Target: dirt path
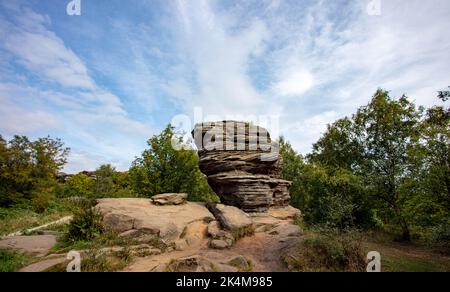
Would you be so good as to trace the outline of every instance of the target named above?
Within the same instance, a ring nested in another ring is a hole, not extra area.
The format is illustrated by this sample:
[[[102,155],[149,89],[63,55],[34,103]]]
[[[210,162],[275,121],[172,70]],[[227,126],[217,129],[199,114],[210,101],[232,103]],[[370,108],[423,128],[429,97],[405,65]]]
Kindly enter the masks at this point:
[[[129,272],[147,272],[161,264],[167,264],[176,259],[197,255],[201,256],[218,264],[224,264],[235,257],[241,255],[251,261],[253,267],[252,271],[257,272],[279,272],[288,271],[286,266],[282,260],[282,256],[287,253],[289,249],[294,248],[299,243],[300,237],[291,237],[280,240],[278,236],[270,235],[266,233],[256,233],[255,235],[241,239],[230,249],[222,250],[216,250],[208,248],[208,239],[204,237],[198,245],[191,247],[183,251],[175,251],[159,255],[136,259],[132,264],[127,267],[124,271]]]
[[[49,250],[56,244],[56,235],[37,235],[35,236],[14,236],[6,238],[0,240],[0,248],[14,249],[33,254],[39,257],[46,255]]]
[[[67,216],[60,219],[43,225],[36,227],[28,229],[25,231],[18,231],[16,232],[3,237],[4,238],[19,236],[23,235],[25,233],[29,233],[47,228],[47,227],[55,225],[60,225],[68,223],[72,220],[72,216]]]

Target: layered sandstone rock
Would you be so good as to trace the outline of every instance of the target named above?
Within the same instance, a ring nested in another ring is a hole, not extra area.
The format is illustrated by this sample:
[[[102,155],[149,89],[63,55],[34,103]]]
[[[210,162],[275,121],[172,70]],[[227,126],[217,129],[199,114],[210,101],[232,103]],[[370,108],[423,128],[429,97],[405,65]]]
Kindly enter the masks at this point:
[[[273,143],[267,130],[261,127],[242,122],[229,121],[198,124],[192,132],[199,154],[200,160],[199,165],[202,172],[208,177],[208,181],[213,190],[220,196],[223,204],[235,206],[247,212],[265,212],[272,206],[287,206],[290,200],[289,191],[292,182],[280,179],[280,169],[283,161],[279,155],[277,145]]]

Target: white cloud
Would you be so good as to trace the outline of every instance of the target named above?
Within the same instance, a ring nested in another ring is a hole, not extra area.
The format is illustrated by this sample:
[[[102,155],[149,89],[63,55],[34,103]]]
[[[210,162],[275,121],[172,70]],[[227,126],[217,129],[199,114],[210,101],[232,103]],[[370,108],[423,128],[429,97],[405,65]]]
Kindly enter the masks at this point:
[[[171,87],[179,87],[169,90],[171,94],[184,93],[191,98],[187,99],[184,95],[178,95],[174,97],[185,101],[185,110],[191,111],[194,106],[202,106],[207,114],[220,114],[241,113],[251,111],[257,111],[263,104],[263,96],[254,88],[250,77],[247,73],[249,59],[261,53],[264,46],[264,40],[268,38],[268,31],[266,25],[260,20],[255,18],[245,27],[237,31],[233,31],[233,27],[239,19],[233,19],[233,15],[223,15],[215,12],[209,1],[199,1],[192,3],[185,1],[178,1],[177,10],[181,20],[177,29],[178,41],[178,49],[183,59],[188,60],[184,65],[183,78],[179,78],[175,83],[170,83]],[[188,80],[190,72],[194,74],[195,80],[192,82]],[[185,88],[188,83],[190,88]]]
[[[286,96],[290,96],[301,95],[308,91],[314,86],[315,82],[313,75],[308,71],[304,70],[297,72],[291,73],[287,78],[281,81],[274,85],[274,91],[281,95]]]
[[[26,72],[36,78],[38,82],[32,82],[27,77],[10,75],[8,71],[0,71],[0,130],[8,135],[19,134],[28,134],[32,137],[49,134],[62,138],[73,151],[66,169],[70,171],[80,171],[86,168],[93,169],[104,163],[112,163],[122,169],[128,168],[134,156],[139,155],[147,138],[152,134],[152,130],[148,125],[130,118],[119,97],[110,91],[97,85],[82,60],[53,32],[47,27],[51,24],[49,18],[26,9],[19,8],[13,22],[0,16],[1,29],[0,34],[6,36],[0,47],[8,52],[13,58],[8,64],[14,63],[26,67]]]

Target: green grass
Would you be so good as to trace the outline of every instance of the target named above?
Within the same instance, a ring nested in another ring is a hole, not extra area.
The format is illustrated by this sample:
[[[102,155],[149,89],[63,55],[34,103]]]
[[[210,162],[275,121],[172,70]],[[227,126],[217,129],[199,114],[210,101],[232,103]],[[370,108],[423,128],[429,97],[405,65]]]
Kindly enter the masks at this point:
[[[27,229],[35,227],[46,224],[59,219],[66,216],[71,215],[71,212],[67,210],[50,210],[40,214],[28,209],[10,209],[0,208],[0,236],[10,234],[19,231],[23,231]]]
[[[20,252],[8,249],[0,249],[0,272],[15,272],[26,265],[30,261],[30,257]]]
[[[450,272],[450,262],[446,262],[434,259],[428,259],[412,257],[405,257],[387,256],[383,256],[382,259],[382,271],[385,272]]]

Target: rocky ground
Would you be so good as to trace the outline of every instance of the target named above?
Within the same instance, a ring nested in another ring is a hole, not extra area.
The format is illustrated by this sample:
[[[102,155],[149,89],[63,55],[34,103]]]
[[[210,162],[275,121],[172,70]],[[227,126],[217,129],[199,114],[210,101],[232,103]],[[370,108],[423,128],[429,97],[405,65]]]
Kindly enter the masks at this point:
[[[160,254],[136,258],[124,271],[279,271],[288,270],[282,259],[287,252],[297,244],[302,231],[294,222],[295,218],[300,216],[300,212],[293,207],[273,208],[266,213],[248,214],[235,207],[222,205],[208,205],[190,202],[174,205],[167,201],[165,205],[152,203],[145,199],[108,199],[100,201],[97,207],[104,215],[106,225],[114,231],[121,232],[122,236],[131,236],[147,243],[156,235],[168,246],[166,252]],[[178,198],[174,198],[178,203]]]
[[[153,200],[145,199],[101,199],[96,207],[103,215],[106,228],[119,233],[121,237],[128,237],[140,243],[130,247],[135,255],[124,271],[254,271],[288,271],[283,259],[299,241],[302,230],[293,222],[301,213],[293,207],[271,208],[267,213],[248,214],[235,207],[220,205],[208,205],[201,203],[185,202],[185,195],[170,194]],[[41,259],[21,271],[42,271],[65,261],[65,255],[47,255],[50,249],[56,242],[56,235],[40,235],[38,236],[20,236],[10,237],[0,240],[0,247],[7,247],[35,253]],[[122,246],[106,248],[104,252],[121,250]]]

